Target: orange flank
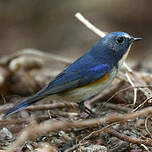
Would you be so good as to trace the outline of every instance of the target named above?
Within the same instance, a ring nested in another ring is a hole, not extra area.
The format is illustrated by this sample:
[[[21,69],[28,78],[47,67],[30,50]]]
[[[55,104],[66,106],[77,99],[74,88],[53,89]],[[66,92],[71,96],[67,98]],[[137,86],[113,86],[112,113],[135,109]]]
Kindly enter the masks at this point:
[[[101,84],[102,83],[107,80],[108,80],[109,76],[109,74],[105,74],[104,76],[97,80],[93,82],[88,84],[86,87],[90,87]]]
[[[86,85],[73,89],[61,93],[57,95],[60,96],[60,100],[61,100],[61,96],[63,100],[68,101],[72,101],[74,102],[86,100],[96,95],[102,91],[107,85],[108,83],[109,85],[109,81],[110,83],[112,79],[111,78],[110,73],[106,74],[104,76],[97,80],[91,83],[90,83],[87,85]]]

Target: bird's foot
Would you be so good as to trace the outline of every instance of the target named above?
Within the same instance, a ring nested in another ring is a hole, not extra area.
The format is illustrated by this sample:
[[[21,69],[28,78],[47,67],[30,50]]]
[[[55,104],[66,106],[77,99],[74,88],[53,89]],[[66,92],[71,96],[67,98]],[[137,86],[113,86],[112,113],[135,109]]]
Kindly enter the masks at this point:
[[[84,101],[82,101],[78,103],[80,110],[84,111],[86,113],[91,117],[93,118],[97,118],[97,115],[91,110],[84,105]]]

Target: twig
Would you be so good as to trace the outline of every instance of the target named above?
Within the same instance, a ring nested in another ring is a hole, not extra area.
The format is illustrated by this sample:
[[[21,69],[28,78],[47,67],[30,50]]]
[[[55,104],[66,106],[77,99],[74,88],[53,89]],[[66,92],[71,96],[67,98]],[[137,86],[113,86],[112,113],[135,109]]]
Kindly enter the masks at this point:
[[[129,72],[133,72],[133,70],[128,66],[126,62],[123,63],[123,64],[125,67]]]
[[[8,120],[0,120],[0,126],[12,125],[13,123],[15,125],[23,123],[27,123],[28,121],[28,119],[12,119]]]
[[[33,118],[25,118],[27,119],[23,118],[21,119],[12,119],[4,120],[0,120],[0,127],[3,126],[11,125],[15,125],[23,123],[30,123],[32,119]],[[37,121],[41,121],[44,120],[42,121],[47,120],[51,118],[48,116],[38,116],[40,117],[36,117],[35,120]]]
[[[147,117],[146,116],[145,123],[145,129],[152,139],[152,131],[151,126],[152,124],[151,115]]]
[[[152,148],[152,139],[146,139],[142,140],[142,139],[129,136],[125,135],[123,135],[115,130],[110,128],[111,129],[108,128],[104,130],[106,132],[124,141],[131,143],[140,145],[143,144],[147,146],[151,146]]]
[[[147,146],[143,144],[140,145],[148,152],[150,152]]]
[[[88,28],[99,36],[102,37],[104,37],[106,35],[105,32],[104,32],[97,28],[92,24],[90,24],[92,23],[88,21],[82,14],[78,12],[78,13],[75,14],[75,17],[80,21]]]
[[[148,98],[139,105],[134,109],[131,111],[134,112],[138,110],[138,109],[150,100],[152,100],[152,96]]]
[[[83,138],[83,139],[79,141],[79,145],[83,144],[85,140],[88,140],[86,139],[93,137],[91,136],[99,135],[99,133],[104,132],[104,130],[110,127],[115,124],[117,123],[113,123],[111,124],[106,126],[98,130],[96,130],[92,132],[88,135]]]
[[[69,117],[67,118],[79,116],[79,113],[78,113],[74,112],[76,113],[72,112],[65,112],[61,111],[53,112],[54,111],[50,112],[49,110],[49,116],[56,116]]]
[[[135,85],[129,76],[127,72],[125,73],[127,74],[125,74],[127,78],[129,83],[130,83],[132,87],[135,87]],[[137,96],[137,88],[132,89],[134,90],[134,99],[133,104],[135,105],[136,104]]]
[[[125,112],[127,113],[131,111],[131,109],[127,107],[120,105],[111,103],[108,103],[104,104],[104,107],[111,109],[115,109],[113,110]]]
[[[135,81],[136,79],[135,84],[136,85],[146,85],[146,83],[141,77],[143,76],[137,72],[133,72],[135,73],[133,74],[134,76]],[[152,91],[148,88],[140,88],[140,92],[141,90],[147,98],[148,98],[152,97]]]
[[[141,73],[139,76],[139,73],[134,71],[124,62],[124,66],[126,67],[128,71],[133,77],[131,78],[134,78],[134,85],[146,85],[145,80],[144,82],[141,78]],[[145,96],[149,99],[152,95],[152,91],[148,88],[139,88],[140,92],[141,90]]]
[[[140,85],[142,86],[129,87],[125,88],[115,92],[105,103],[109,102],[110,100],[120,93],[121,93],[127,90],[135,88],[140,88],[138,89],[143,88],[151,87],[151,85],[142,85],[144,86]],[[145,103],[151,99],[152,99],[152,97],[151,97],[147,99],[146,99]]]
[[[46,110],[50,110],[60,108],[67,108],[65,107],[70,108],[78,108],[78,104],[76,103],[68,103],[70,102],[66,103],[63,103],[59,102],[61,103],[47,104],[33,105],[26,108],[26,110],[31,111],[37,111]],[[0,113],[2,113],[10,108],[11,108],[15,105],[13,104],[9,104],[1,106],[0,107]]]
[[[31,111],[37,111],[46,110],[50,110],[58,108],[78,108],[78,104],[76,103],[56,103],[52,104],[47,104],[43,105],[45,104],[41,105],[33,105],[26,108],[26,110]]]

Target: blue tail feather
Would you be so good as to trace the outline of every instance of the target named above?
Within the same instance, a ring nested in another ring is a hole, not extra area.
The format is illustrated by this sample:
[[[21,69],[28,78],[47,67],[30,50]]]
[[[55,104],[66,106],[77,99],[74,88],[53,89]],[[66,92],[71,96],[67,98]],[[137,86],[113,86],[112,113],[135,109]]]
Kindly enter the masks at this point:
[[[41,99],[33,99],[35,98],[31,99],[32,98],[28,99],[21,103],[16,105],[8,110],[5,114],[5,117],[17,112],[18,112],[24,109],[37,101]]]
[[[34,95],[21,103],[18,104],[11,108],[7,111],[6,112],[4,117],[6,117],[12,114],[20,111],[24,109],[34,103],[42,99],[47,96],[45,93],[45,89],[47,88],[44,88],[38,92]]]

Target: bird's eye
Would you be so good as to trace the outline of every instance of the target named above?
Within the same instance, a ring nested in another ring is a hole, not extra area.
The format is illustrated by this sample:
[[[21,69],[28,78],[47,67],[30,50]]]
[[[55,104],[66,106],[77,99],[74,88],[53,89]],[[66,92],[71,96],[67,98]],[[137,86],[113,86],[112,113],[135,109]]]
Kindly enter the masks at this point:
[[[123,44],[124,38],[122,37],[118,37],[117,40],[117,42],[121,44],[122,42]]]

